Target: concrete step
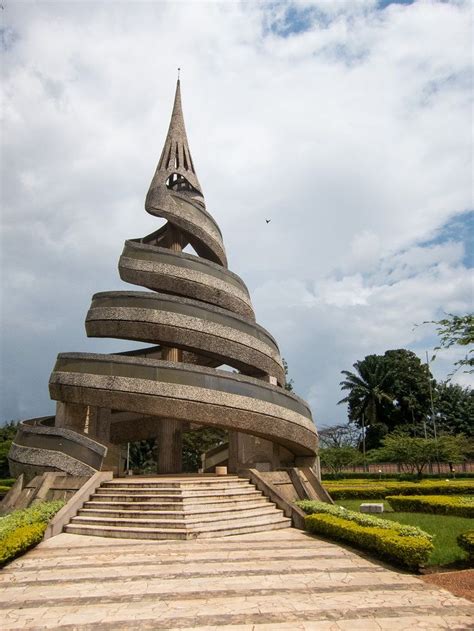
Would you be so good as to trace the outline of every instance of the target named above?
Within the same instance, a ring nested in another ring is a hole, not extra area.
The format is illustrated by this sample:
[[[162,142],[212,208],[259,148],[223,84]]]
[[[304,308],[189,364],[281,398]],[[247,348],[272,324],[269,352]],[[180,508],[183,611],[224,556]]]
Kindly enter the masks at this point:
[[[221,488],[229,486],[249,486],[248,480],[236,478],[223,478],[225,479],[202,480],[193,480],[180,482],[168,481],[161,481],[158,479],[153,479],[149,481],[143,482],[124,480],[112,480],[104,483],[101,488],[126,488],[130,489],[139,488],[150,488],[163,489],[167,488],[174,489],[183,489],[194,488],[198,489],[207,488]]]
[[[124,495],[128,494],[132,495],[139,494],[156,494],[166,496],[190,496],[197,497],[227,495],[235,492],[242,493],[248,493],[255,492],[255,488],[249,484],[244,485],[238,484],[230,485],[218,485],[214,487],[197,486],[175,487],[158,487],[154,486],[144,487],[140,487],[137,485],[133,487],[123,487],[119,486],[113,487],[108,487],[104,485],[97,489],[97,494],[104,495],[112,493],[119,495]]]
[[[245,525],[236,523],[234,526],[229,525],[203,531],[198,530],[170,529],[142,528],[114,526],[97,526],[78,524],[70,524],[65,527],[65,532],[72,534],[79,534],[93,536],[133,539],[152,539],[156,540],[177,539],[190,539],[219,537],[273,530],[291,527],[291,520],[286,518],[281,518],[272,522],[268,522],[257,524],[247,524]]]
[[[168,513],[152,511],[147,512],[129,511],[122,512],[108,511],[100,511],[88,509],[81,509],[77,517],[73,518],[74,523],[81,521],[81,523],[91,520],[95,522],[112,523],[117,521],[130,523],[138,525],[143,522],[149,522],[149,525],[157,525],[157,527],[174,527],[179,526],[180,522],[184,524],[203,524],[212,523],[216,521],[227,521],[235,519],[239,520],[248,517],[260,516],[269,514],[274,516],[275,508],[272,504],[253,507],[246,507],[238,511],[221,511],[193,513],[186,512],[176,513]]]
[[[241,525],[235,525],[234,527],[211,530],[205,530],[196,533],[196,538],[210,538],[243,534],[246,534],[287,528],[291,528],[291,520],[287,518],[282,518],[278,520],[261,524],[247,525],[249,526]],[[191,534],[195,534],[193,530]]]
[[[126,479],[112,480],[101,485],[65,528],[68,533],[108,537],[148,539],[176,539],[225,536],[233,534],[246,533],[290,527],[291,521],[284,514],[247,480],[234,477],[222,478],[167,478]]]
[[[64,528],[66,533],[93,536],[132,539],[151,539],[155,540],[172,539],[183,539],[191,538],[185,529],[165,529],[159,530],[155,528],[128,528],[121,527],[77,524],[71,523]]]
[[[200,498],[197,500],[184,499],[177,501],[170,500],[162,501],[148,501],[144,502],[136,501],[110,501],[106,498],[101,497],[90,500],[84,504],[84,508],[92,508],[114,510],[161,510],[170,512],[173,511],[200,511],[207,512],[216,509],[226,509],[239,508],[242,504],[269,503],[268,498],[259,493],[252,497],[242,496],[238,496],[223,500],[212,498]]]
[[[159,510],[150,508],[146,505],[139,505],[145,508],[137,508],[132,503],[125,508],[102,507],[102,503],[97,503],[89,502],[79,511],[79,515],[114,517],[155,517],[161,519],[181,519],[186,515],[191,518],[197,516],[203,515],[205,516],[210,515],[217,516],[224,514],[231,516],[238,515],[253,510],[261,510],[274,511],[276,507],[267,500],[263,500],[256,502],[248,502],[240,506],[217,506],[213,508],[198,507],[192,510],[182,510],[182,508],[175,510]]]
[[[166,493],[159,493],[127,490],[123,492],[108,489],[104,490],[99,488],[91,497],[95,500],[99,501],[103,498],[107,501],[139,501],[143,502],[152,501],[167,501],[176,502],[197,499],[202,500],[209,499],[217,501],[240,496],[246,498],[262,496],[261,492],[256,490],[254,486],[248,488],[213,491],[186,492],[186,494],[179,492],[171,494],[167,491]]]

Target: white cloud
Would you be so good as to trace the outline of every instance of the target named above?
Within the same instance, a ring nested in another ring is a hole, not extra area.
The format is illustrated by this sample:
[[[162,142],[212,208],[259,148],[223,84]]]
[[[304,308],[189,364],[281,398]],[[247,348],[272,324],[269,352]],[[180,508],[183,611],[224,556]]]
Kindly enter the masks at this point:
[[[46,384],[57,351],[121,349],[124,342],[85,340],[83,322],[92,292],[122,287],[115,268],[125,238],[141,236],[157,228],[157,221],[143,211],[143,202],[168,126],[177,65],[182,67],[184,111],[193,155],[209,209],[222,228],[232,269],[243,276],[253,294],[259,320],[278,338],[300,393],[310,398],[316,417],[326,424],[344,411],[336,407],[340,371],[368,353],[406,346],[420,350],[434,340],[412,324],[436,317],[442,310],[461,312],[471,307],[469,273],[463,266],[464,245],[453,236],[449,242],[422,245],[437,234],[442,225],[471,204],[470,87],[470,2],[420,2],[376,10],[376,2],[295,2],[296,10],[305,10],[306,30],[283,37],[289,6],[281,3],[7,3],[2,14],[7,26],[2,72],[4,81],[2,136],[3,267],[2,276],[5,384],[4,417],[42,414],[49,405]],[[440,372],[449,373],[448,359]]]

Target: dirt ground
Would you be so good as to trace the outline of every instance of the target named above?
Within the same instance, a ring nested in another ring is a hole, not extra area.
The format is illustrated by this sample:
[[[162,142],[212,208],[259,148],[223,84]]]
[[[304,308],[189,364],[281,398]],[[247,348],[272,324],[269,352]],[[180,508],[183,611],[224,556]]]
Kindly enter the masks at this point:
[[[426,582],[448,590],[455,595],[461,597],[474,601],[474,569],[466,569],[468,570],[456,571],[451,571],[428,574],[419,577]]]

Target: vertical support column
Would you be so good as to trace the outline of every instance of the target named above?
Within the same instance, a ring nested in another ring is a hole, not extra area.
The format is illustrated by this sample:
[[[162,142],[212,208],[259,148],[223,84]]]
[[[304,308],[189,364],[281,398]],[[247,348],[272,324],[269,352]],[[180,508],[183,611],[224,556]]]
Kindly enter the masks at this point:
[[[157,473],[163,474],[178,473],[182,473],[182,423],[173,419],[160,419],[159,424],[159,432],[157,438]],[[177,252],[182,251],[183,240],[179,231],[170,224],[168,224],[168,246],[170,250]],[[182,361],[182,350],[174,347],[162,347],[162,352],[161,356],[163,360],[178,363]]]
[[[269,440],[241,432],[229,431],[229,472],[234,473],[241,473],[247,469],[252,468],[262,471],[273,471],[279,469],[288,459],[292,462],[293,458],[291,453],[279,445]],[[261,380],[274,386],[278,385],[275,377],[269,375],[261,376]]]

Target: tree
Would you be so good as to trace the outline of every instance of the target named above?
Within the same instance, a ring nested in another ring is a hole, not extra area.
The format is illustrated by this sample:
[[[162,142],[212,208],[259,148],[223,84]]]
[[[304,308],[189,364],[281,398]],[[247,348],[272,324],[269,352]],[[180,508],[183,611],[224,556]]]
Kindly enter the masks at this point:
[[[354,364],[355,372],[341,371],[347,378],[340,383],[342,390],[348,390],[349,394],[338,402],[337,404],[348,403],[350,420],[358,422],[362,428],[363,451],[365,455],[366,442],[365,429],[366,425],[374,427],[381,422],[381,408],[384,401],[392,402],[393,397],[387,390],[388,381],[391,375],[387,370],[384,362],[376,355],[368,355],[365,359]]]
[[[432,461],[455,463],[462,462],[467,454],[472,450],[472,446],[464,435],[452,436],[444,435],[437,438],[422,438],[410,436],[405,430],[398,430],[388,435],[383,439],[381,448],[371,453],[371,460],[378,462],[395,462],[399,464],[402,470],[411,473],[416,473],[420,479],[424,469]]]
[[[140,474],[151,473],[156,473],[156,442],[154,438],[152,439],[147,439],[130,443],[129,453],[130,455],[130,459],[129,466],[132,471],[142,473]]]
[[[283,364],[286,381],[285,386],[285,390],[289,391],[293,391],[294,390],[293,386],[294,382],[292,378],[288,379],[288,364],[284,357],[283,359],[282,357],[282,362]]]
[[[348,423],[331,426],[321,427],[318,432],[319,438],[319,442],[322,448],[328,448],[355,447],[359,446],[361,439],[361,434],[360,429],[353,424]]]
[[[201,455],[208,450],[225,443],[228,439],[228,431],[219,428],[209,427],[204,427],[199,429],[186,432],[183,433],[183,471],[188,472],[197,472],[201,465]]]
[[[435,387],[435,383],[427,365],[422,363],[415,353],[404,349],[385,351],[384,358],[386,369],[390,372],[389,387],[395,398],[395,404],[387,408],[387,418],[386,423],[390,431],[400,426],[409,425],[413,435],[425,436],[424,427],[426,418],[430,411],[431,398],[430,389]]]
[[[362,458],[361,453],[353,447],[345,446],[347,447],[330,447],[324,448],[319,451],[321,466],[326,467],[331,470],[331,472],[337,475],[341,472],[343,468],[360,463]]]
[[[2,427],[0,427],[0,478],[7,478],[10,476],[8,459],[8,454],[13,440],[17,431],[19,421],[11,420]]]
[[[454,363],[455,369],[449,376],[449,380],[458,369],[463,369],[463,372],[470,373],[474,372],[474,358],[472,354],[474,350],[472,346],[474,343],[474,314],[466,314],[460,316],[448,313],[446,318],[441,319],[437,321],[426,321],[422,324],[432,324],[436,325],[436,329],[440,342],[439,346],[435,347],[435,351],[451,348],[453,346],[471,347],[467,351],[465,356]],[[436,359],[436,352],[433,358]]]
[[[228,435],[227,431],[219,428],[209,427],[204,427],[199,429],[183,432],[182,437],[182,461],[183,471],[188,472],[196,472],[201,466],[201,454],[210,449],[224,443],[228,440]],[[135,442],[130,444],[130,469],[140,473],[155,473],[157,461],[157,440],[153,438]]]
[[[382,437],[399,426],[409,427],[413,435],[425,436],[426,419],[430,411],[430,387],[434,387],[435,383],[427,366],[412,352],[405,349],[387,350],[383,355],[370,355],[354,364],[358,374],[342,371],[347,377],[341,384],[342,390],[348,390],[349,394],[338,403],[348,402],[349,419],[362,427],[367,426],[366,441],[369,448],[379,447]]]
[[[474,391],[469,388],[464,388],[459,385],[446,382],[438,383],[434,391],[435,407],[437,414],[437,426],[440,431],[452,434],[456,434],[463,433],[468,436],[474,436]]]

